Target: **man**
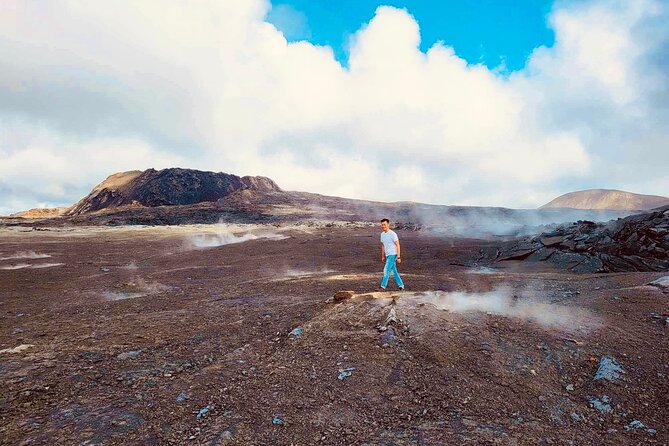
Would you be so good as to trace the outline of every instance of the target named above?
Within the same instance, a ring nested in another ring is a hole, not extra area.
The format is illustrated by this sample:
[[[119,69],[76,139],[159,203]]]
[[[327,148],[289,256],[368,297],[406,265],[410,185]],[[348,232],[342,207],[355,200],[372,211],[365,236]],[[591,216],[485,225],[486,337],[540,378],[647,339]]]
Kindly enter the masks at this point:
[[[381,246],[381,261],[386,263],[385,264],[382,281],[379,291],[385,291],[388,283],[390,273],[392,272],[396,283],[400,290],[404,290],[404,284],[397,270],[396,263],[401,263],[401,252],[399,240],[397,235],[394,231],[390,230],[390,223],[389,219],[385,218],[381,220],[381,226],[382,232],[380,236]]]

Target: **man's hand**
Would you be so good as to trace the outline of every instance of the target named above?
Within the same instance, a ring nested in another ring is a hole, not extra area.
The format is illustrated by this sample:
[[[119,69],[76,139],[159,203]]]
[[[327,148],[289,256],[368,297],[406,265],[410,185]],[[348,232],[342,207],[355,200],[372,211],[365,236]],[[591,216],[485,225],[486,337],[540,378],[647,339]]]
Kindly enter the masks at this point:
[[[399,263],[397,264],[401,263],[401,259],[399,256],[396,260],[396,263]]]
[[[386,262],[386,259],[383,255],[381,258],[381,262],[384,263]]]

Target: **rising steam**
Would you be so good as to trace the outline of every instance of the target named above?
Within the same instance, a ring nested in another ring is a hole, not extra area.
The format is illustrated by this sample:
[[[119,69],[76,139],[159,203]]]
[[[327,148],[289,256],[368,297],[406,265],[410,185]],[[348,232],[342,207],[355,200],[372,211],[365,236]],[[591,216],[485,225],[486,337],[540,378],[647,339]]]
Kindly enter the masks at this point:
[[[3,266],[0,266],[0,270],[15,270],[28,268],[33,269],[38,269],[47,268],[64,265],[64,263],[50,263],[34,264],[21,263],[17,264]]]
[[[129,282],[117,285],[115,290],[105,290],[100,293],[106,300],[115,301],[142,297],[155,294],[159,294],[171,290],[171,287],[155,282],[148,282],[144,279],[140,277],[137,277]]]
[[[511,209],[487,207],[441,207],[424,205],[409,209],[405,220],[413,222],[426,229],[438,235],[454,237],[462,237],[485,238],[496,236],[523,236],[543,232],[557,225],[579,220],[606,221],[616,218],[630,215],[632,211],[587,210],[573,209]]]
[[[0,257],[0,261],[4,260],[17,259],[36,259],[47,258],[52,257],[47,254],[37,253],[33,251],[22,251],[6,257]]]
[[[501,287],[485,293],[451,292],[433,291],[418,293],[406,293],[401,296],[408,295],[412,302],[427,303],[441,309],[459,313],[472,312],[480,312],[531,321],[547,328],[556,328],[568,331],[585,330],[594,329],[601,325],[601,321],[587,309],[544,302],[540,298],[529,291],[521,293],[515,292],[510,287]]]
[[[252,240],[260,239],[281,240],[287,238],[287,236],[266,231],[249,232],[237,235],[230,230],[221,227],[217,233],[211,234],[194,234],[189,237],[190,244],[194,247],[199,249],[216,247],[226,245],[240,243]]]

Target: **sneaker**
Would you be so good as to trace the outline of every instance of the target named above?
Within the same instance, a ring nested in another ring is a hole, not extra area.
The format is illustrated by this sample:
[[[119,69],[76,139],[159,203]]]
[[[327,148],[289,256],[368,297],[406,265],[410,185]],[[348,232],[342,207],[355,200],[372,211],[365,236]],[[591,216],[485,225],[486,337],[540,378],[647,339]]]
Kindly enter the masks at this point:
[[[404,291],[406,289],[403,287],[399,287],[400,292],[401,291]]]
[[[386,291],[386,289],[381,287],[379,287],[375,290],[378,292],[382,292]]]

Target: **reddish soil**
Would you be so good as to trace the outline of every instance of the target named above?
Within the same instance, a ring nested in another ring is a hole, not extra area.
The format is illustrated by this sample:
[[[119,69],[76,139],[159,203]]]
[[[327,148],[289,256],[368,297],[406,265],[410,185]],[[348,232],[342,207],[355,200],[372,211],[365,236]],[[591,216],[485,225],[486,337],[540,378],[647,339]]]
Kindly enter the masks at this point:
[[[324,444],[398,445],[481,444],[523,445],[662,444],[669,443],[669,339],[669,295],[645,284],[667,273],[622,273],[579,275],[547,270],[527,270],[525,265],[508,263],[503,270],[475,272],[468,266],[491,241],[438,238],[422,232],[399,231],[407,293],[366,294],[338,303],[326,302],[337,290],[354,290],[362,294],[377,287],[381,268],[377,228],[322,227],[311,232],[287,229],[283,240],[260,239],[205,249],[190,249],[183,231],[164,229],[148,230],[90,229],[39,231],[0,230],[0,258],[28,250],[51,258],[0,259],[0,268],[27,265],[18,269],[0,269],[0,350],[31,344],[22,351],[0,353],[0,443],[8,445],[222,445],[301,445]],[[486,293],[502,285],[512,288],[521,304],[529,289],[546,312],[579,316],[555,326],[540,325],[536,319],[502,315],[499,311],[444,311],[425,297],[424,291]],[[603,356],[615,358],[625,372],[614,382],[593,379]],[[391,309],[397,312],[396,336],[379,331]],[[608,397],[612,413],[602,413],[591,406],[590,399]],[[636,419],[646,427],[633,428]],[[300,326],[299,337],[290,333]],[[34,268],[49,263],[62,265]]]

